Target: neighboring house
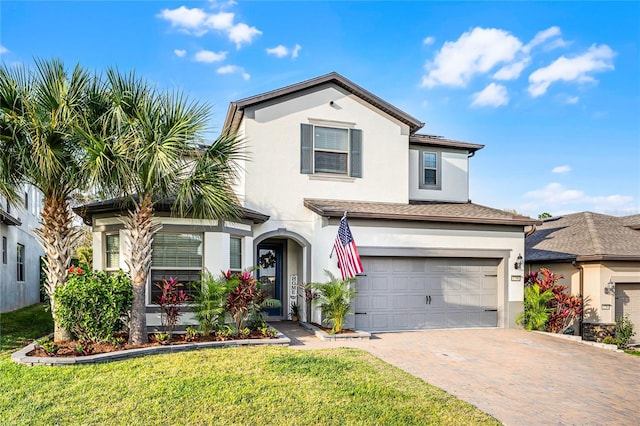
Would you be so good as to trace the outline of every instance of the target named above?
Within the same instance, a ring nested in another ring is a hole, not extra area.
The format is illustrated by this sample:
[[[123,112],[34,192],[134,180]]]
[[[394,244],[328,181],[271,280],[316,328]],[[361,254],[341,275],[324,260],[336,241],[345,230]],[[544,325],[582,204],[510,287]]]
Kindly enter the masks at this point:
[[[635,326],[636,332],[640,331],[640,215],[617,217],[589,212],[582,212],[546,219],[534,232],[526,238],[526,261],[529,270],[533,271],[543,267],[547,268],[556,274],[564,276],[560,283],[567,286],[572,294],[583,294],[585,299],[584,325],[583,337],[590,340],[600,339],[607,334],[611,334],[615,328],[615,319],[628,314]],[[640,343],[640,333],[636,333],[635,342]]]
[[[325,269],[339,276],[335,256],[330,258],[340,219],[346,213],[366,271],[356,282],[355,314],[347,318],[349,326],[364,330],[382,331],[456,327],[515,327],[515,317],[521,312],[523,296],[523,266],[516,261],[524,252],[524,228],[539,221],[503,211],[474,204],[469,201],[469,159],[484,146],[416,133],[424,124],[335,72],[311,80],[231,103],[224,124],[245,139],[250,160],[240,164],[243,171],[234,188],[246,211],[241,223],[169,217],[166,206],[160,206],[162,229],[154,241],[151,281],[176,274],[184,283],[196,280],[202,271],[239,270],[258,264],[257,274],[266,291],[282,301],[282,307],[269,312],[275,319],[288,317],[293,300],[303,307],[303,318],[320,321],[318,309],[306,317],[303,284],[326,281]],[[122,252],[128,238],[117,215],[122,213],[118,204],[110,201],[84,206],[81,213],[94,232],[94,267],[110,269],[125,268]],[[158,322],[157,307],[153,303],[155,287],[148,283],[148,324],[153,328]]]
[[[39,302],[40,298],[40,258],[45,254],[32,232],[39,226],[40,213],[42,208],[42,194],[36,189],[28,185],[22,192],[23,198],[21,205],[17,207],[9,206],[5,199],[0,198],[0,228],[1,248],[0,271],[0,312],[8,312]]]

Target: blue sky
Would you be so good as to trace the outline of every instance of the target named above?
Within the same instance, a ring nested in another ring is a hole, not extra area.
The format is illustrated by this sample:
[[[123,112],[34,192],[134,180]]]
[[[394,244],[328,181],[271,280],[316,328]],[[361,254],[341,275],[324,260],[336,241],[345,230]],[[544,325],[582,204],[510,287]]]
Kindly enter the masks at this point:
[[[172,2],[149,1],[93,2],[4,1],[0,4],[0,53],[5,63],[31,64],[34,57],[62,59],[70,67],[76,63],[97,71],[113,65],[123,70],[133,69],[162,88],[178,88],[213,106],[212,135],[220,130],[229,102],[335,71],[426,123],[421,132],[487,145],[471,161],[470,189],[472,202],[512,210],[535,217],[544,210],[555,215],[584,210],[620,215],[640,212],[640,2],[262,2]]]

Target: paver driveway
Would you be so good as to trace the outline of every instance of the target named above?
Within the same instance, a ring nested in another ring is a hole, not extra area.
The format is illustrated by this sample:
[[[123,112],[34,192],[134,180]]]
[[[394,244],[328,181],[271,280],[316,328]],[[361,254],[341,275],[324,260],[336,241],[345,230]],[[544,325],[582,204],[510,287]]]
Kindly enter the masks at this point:
[[[510,329],[477,329],[421,331],[376,334],[370,341],[322,342],[297,325],[284,322],[273,324],[292,339],[292,347],[307,348],[324,348],[344,346],[361,348],[390,363],[474,405],[508,425],[640,425],[640,358],[542,334]]]

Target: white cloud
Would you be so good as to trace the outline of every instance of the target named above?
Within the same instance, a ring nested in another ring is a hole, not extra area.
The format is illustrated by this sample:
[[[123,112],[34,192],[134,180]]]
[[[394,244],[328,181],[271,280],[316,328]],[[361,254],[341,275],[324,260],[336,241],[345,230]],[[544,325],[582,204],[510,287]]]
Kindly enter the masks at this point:
[[[215,13],[209,13],[199,8],[188,8],[184,6],[174,9],[163,9],[156,17],[170,22],[172,27],[192,35],[201,36],[212,30],[221,31],[238,49],[244,44],[250,44],[255,37],[259,36],[263,32],[256,28],[245,23],[234,23],[235,14],[231,12],[219,11]],[[211,7],[219,9],[234,5],[233,1],[220,4],[216,3]]]
[[[494,28],[481,28],[477,27],[470,31],[463,33],[457,41],[447,41],[436,55],[434,60],[426,63],[427,74],[423,76],[422,83],[423,87],[431,88],[438,85],[465,87],[474,75],[488,72],[497,65],[511,62],[522,47],[522,43],[515,37],[506,31]]]
[[[187,51],[183,49],[176,49],[173,51],[176,56],[180,57],[184,57],[186,55]]]
[[[303,48],[297,43],[292,49],[290,49],[283,45],[279,45],[275,47],[266,49],[266,54],[275,56],[279,58],[283,58],[290,55],[292,59],[298,58],[299,51]]]
[[[195,54],[194,59],[198,62],[211,63],[215,62],[219,62],[225,60],[228,52],[220,52],[216,53],[216,52],[205,50],[200,50]]]
[[[0,46],[0,54],[4,54],[9,52],[9,51],[5,46],[1,45]]]
[[[563,166],[558,166],[553,168],[552,171],[552,173],[566,173],[572,170],[570,166],[568,165],[561,165]]]
[[[493,78],[499,80],[513,80],[518,78],[524,69],[529,65],[531,60],[530,57],[526,57],[521,60],[504,66],[497,71],[497,72],[493,74]]]
[[[580,98],[577,96],[572,96],[574,97],[569,97],[566,99],[566,103],[569,104],[576,104],[578,103]]]
[[[250,44],[253,40],[253,38],[262,34],[263,32],[254,27],[251,27],[244,23],[240,23],[233,26],[229,31],[229,40],[235,43],[237,48],[239,49],[243,43]]]
[[[533,72],[529,77],[529,83],[528,91],[532,97],[537,97],[545,94],[549,86],[553,83],[559,81],[564,81],[568,82],[573,81],[580,83],[597,81],[590,74],[614,69],[612,62],[615,52],[606,45],[592,45],[587,52],[575,57],[569,58],[562,56],[546,67],[540,68]]]
[[[266,50],[267,54],[277,56],[275,57],[281,58],[287,56],[289,52],[288,48],[287,48],[283,45],[279,45],[273,48],[267,48]]]
[[[528,53],[530,52],[532,48],[537,46],[543,43],[547,40],[554,37],[560,36],[561,34],[560,27],[554,26],[545,30],[537,32],[533,39],[522,48],[523,52]]]
[[[219,74],[240,74],[244,80],[249,80],[251,75],[244,71],[245,70],[241,67],[236,65],[228,65],[220,67],[215,71]]]
[[[536,211],[542,208],[543,210],[556,212],[565,211],[570,212],[590,210],[600,212],[619,210],[633,209],[634,198],[631,196],[616,194],[601,196],[592,196],[587,194],[581,190],[569,189],[558,183],[551,183],[543,188],[527,192],[522,197],[533,202],[520,206],[521,210],[532,211]]]
[[[428,36],[423,40],[423,44],[426,45],[430,45],[434,43],[435,42],[435,38],[432,36]]]
[[[505,86],[495,83],[491,83],[481,91],[476,93],[472,96],[473,98],[471,105],[473,107],[489,106],[496,107],[507,105],[509,101],[507,90]]]
[[[302,50],[302,46],[298,44],[296,44],[293,49],[291,55],[292,59],[294,59],[298,57],[300,51]]]

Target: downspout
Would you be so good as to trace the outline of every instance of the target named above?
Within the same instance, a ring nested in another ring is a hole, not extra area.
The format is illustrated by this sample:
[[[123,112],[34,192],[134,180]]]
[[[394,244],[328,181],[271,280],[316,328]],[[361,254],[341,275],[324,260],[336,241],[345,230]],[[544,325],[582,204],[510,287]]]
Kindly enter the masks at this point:
[[[582,303],[582,307],[580,315],[579,335],[582,337],[583,333],[584,311],[585,308],[584,303],[584,276],[583,265],[579,264],[574,260],[571,265],[579,269],[579,288],[580,296]]]

